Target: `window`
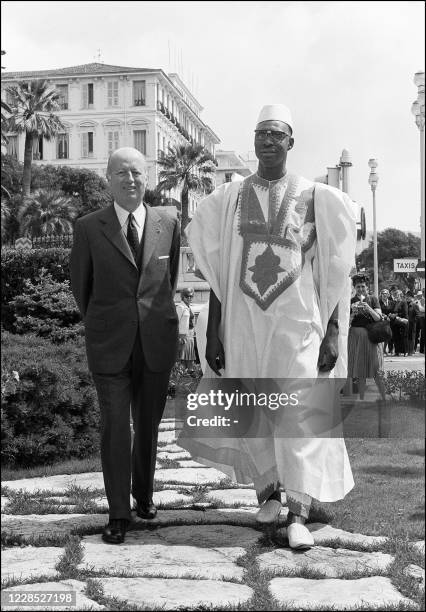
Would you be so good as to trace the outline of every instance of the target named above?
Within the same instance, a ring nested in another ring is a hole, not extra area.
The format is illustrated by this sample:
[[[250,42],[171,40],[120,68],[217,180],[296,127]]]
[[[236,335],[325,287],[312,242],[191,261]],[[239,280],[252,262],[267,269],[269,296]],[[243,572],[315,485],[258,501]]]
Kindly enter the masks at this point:
[[[68,159],[69,157],[69,135],[66,133],[61,133],[63,134],[58,134],[57,139],[57,158],[60,159]]]
[[[8,136],[7,150],[7,154],[13,157],[17,160],[18,158],[18,137],[17,135]]]
[[[134,148],[135,148],[139,151],[145,155],[146,153],[146,130],[136,130],[133,132],[134,136]]]
[[[81,134],[82,142],[82,150],[81,154],[83,158],[93,157],[94,147],[94,133],[92,132],[86,132]]]
[[[61,110],[67,110],[68,108],[68,85],[64,84],[61,84],[56,86],[56,87],[58,94],[58,102],[60,106]]]
[[[133,84],[133,102],[135,106],[144,106],[145,104],[145,81],[134,81]]]
[[[119,82],[117,81],[109,81],[107,84],[107,105],[110,107],[115,106],[113,107],[118,106],[119,102],[118,97],[118,88]]]
[[[82,107],[86,109],[88,108],[92,108],[94,103],[94,87],[93,83],[87,83],[83,85],[82,92]]]
[[[225,175],[225,182],[232,182],[232,174],[234,173],[230,172],[226,172]]]
[[[33,140],[33,160],[43,160],[43,138],[44,137],[40,136],[39,137],[35,137]]]
[[[107,133],[108,149],[108,157],[115,150],[119,148],[119,131],[110,131]]]

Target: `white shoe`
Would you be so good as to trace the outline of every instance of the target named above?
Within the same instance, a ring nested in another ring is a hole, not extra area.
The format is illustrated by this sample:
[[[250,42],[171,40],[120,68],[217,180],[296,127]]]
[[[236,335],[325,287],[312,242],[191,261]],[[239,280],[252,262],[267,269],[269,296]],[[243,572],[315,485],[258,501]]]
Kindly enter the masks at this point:
[[[292,549],[305,549],[310,548],[314,545],[314,541],[313,537],[307,528],[303,525],[299,523],[291,523],[287,528],[287,533],[289,544]]]
[[[281,502],[277,500],[267,500],[262,506],[256,515],[256,522],[264,524],[271,523],[275,522],[278,518],[280,514],[282,506]]]

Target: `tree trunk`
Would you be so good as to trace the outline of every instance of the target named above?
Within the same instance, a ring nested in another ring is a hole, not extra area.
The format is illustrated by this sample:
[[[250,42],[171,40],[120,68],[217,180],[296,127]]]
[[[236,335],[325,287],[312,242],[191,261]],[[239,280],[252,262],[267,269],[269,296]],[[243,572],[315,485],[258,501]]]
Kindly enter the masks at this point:
[[[33,136],[27,132],[25,138],[24,160],[23,175],[23,196],[30,196],[31,178],[32,157],[33,145]]]
[[[184,231],[189,222],[189,210],[188,212],[189,201],[188,203],[189,197],[188,188],[184,186],[182,190],[181,199],[181,234],[184,235]]]

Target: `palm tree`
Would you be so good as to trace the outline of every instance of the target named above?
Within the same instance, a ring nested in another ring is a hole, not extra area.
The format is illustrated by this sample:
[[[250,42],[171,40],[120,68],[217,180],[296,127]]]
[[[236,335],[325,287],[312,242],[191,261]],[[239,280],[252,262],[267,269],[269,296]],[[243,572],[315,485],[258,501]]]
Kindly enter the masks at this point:
[[[72,233],[73,229],[73,225],[78,213],[78,211],[72,197],[65,194],[58,190],[40,189],[24,199],[17,215],[21,236],[28,236],[37,237],[48,234],[59,234]]]
[[[157,187],[157,191],[167,190],[179,187],[181,188],[181,225],[182,233],[189,221],[188,208],[188,200],[190,192],[199,192],[210,193],[214,187],[213,179],[217,163],[213,156],[200,144],[185,144],[169,147],[169,154],[158,160],[159,165],[163,168],[159,174],[160,181]]]
[[[34,140],[40,136],[50,141],[57,133],[65,128],[59,117],[54,113],[60,110],[59,95],[55,89],[50,88],[46,80],[33,80],[28,82],[21,81],[14,85],[9,86],[6,90],[10,97],[10,105],[12,113],[9,122],[9,128],[11,132],[25,133],[24,167],[23,174],[23,195],[27,197],[30,193],[32,156]]]
[[[12,109],[10,107],[5,101],[1,100],[1,144],[6,146],[9,141],[7,134],[9,130],[9,122],[10,114],[12,113]]]

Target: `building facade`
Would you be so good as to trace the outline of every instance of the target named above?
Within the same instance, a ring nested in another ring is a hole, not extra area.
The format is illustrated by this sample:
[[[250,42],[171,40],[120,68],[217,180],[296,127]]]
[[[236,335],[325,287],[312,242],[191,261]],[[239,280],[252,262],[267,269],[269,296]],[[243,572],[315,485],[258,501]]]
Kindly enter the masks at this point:
[[[2,99],[9,100],[5,88],[19,81],[45,79],[51,87],[57,89],[60,94],[61,111],[57,113],[65,126],[65,130],[50,142],[42,139],[34,143],[33,156],[35,163],[57,164],[90,169],[104,176],[109,155],[117,148],[125,146],[134,147],[146,155],[149,171],[148,187],[152,189],[157,185],[160,168],[157,160],[168,152],[168,146],[189,143],[199,143],[214,155],[216,145],[221,141],[210,127],[203,122],[200,116],[202,107],[176,73],[167,74],[161,69],[134,68],[94,63],[60,69],[24,72],[4,72],[2,76]],[[23,161],[25,135],[9,134],[8,153]],[[189,207],[193,208],[196,202],[193,197]],[[177,193],[170,193],[170,197],[178,197]]]

